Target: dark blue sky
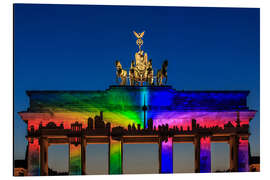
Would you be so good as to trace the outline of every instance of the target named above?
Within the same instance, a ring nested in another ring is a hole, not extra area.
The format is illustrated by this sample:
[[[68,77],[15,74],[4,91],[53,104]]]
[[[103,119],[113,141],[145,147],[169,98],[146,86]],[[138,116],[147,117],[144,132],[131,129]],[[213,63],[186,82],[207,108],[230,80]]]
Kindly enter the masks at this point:
[[[26,143],[25,137],[26,133],[26,126],[16,112],[26,110],[29,104],[25,91],[30,90],[106,90],[110,84],[115,84],[115,77],[114,60],[119,59],[124,68],[128,69],[137,49],[136,40],[132,32],[134,30],[138,32],[145,30],[143,49],[153,61],[154,70],[160,68],[164,59],[169,59],[168,76],[168,84],[179,90],[251,90],[248,99],[248,104],[251,109],[258,110],[256,116],[251,122],[250,130],[252,134],[250,138],[252,155],[259,155],[259,101],[260,91],[259,86],[260,58],[259,51],[260,23],[259,9],[253,8],[199,8],[177,7],[133,7],[121,6],[37,5],[15,4],[14,9],[14,42],[15,60],[14,68],[15,88],[14,107],[15,159],[24,158]],[[223,146],[218,146],[216,150],[221,157],[227,159],[227,155],[222,155],[224,150]]]

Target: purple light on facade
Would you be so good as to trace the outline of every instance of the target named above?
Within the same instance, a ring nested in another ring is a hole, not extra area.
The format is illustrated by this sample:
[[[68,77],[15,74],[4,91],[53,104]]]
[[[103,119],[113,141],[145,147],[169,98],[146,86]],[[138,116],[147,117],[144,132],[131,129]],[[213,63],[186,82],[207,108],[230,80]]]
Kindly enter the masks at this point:
[[[173,173],[173,138],[171,137],[169,137],[167,142],[165,141],[161,142],[161,156],[160,154],[161,162],[161,173]]]
[[[202,173],[206,173],[211,172],[211,146],[210,137],[202,137],[200,140],[200,172]]]
[[[239,141],[238,159],[238,171],[241,172],[248,172],[249,170],[249,166],[248,149],[248,140],[244,140],[240,138]]]

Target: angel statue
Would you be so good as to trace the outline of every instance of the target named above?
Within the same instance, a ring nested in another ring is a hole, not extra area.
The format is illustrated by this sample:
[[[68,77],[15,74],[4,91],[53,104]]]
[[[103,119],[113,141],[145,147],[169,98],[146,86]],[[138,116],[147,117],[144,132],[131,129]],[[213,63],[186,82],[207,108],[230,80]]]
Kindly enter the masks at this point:
[[[142,86],[143,82],[145,82],[147,78],[147,69],[148,61],[148,57],[147,53],[142,50],[139,50],[139,51],[135,53],[135,57],[136,65],[134,69],[134,77],[136,82],[136,86],[139,81],[141,86]]]
[[[145,70],[148,63],[148,56],[146,52],[145,51],[145,54],[143,50],[139,50],[139,51],[135,53],[136,67],[141,71]]]

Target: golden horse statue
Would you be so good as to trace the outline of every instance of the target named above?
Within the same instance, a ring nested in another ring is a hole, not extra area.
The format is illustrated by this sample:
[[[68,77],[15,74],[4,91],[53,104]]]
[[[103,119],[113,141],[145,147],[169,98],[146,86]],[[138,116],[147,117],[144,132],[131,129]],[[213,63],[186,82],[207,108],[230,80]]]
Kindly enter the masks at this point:
[[[159,71],[158,69],[156,81],[157,81],[157,86],[161,86],[163,82],[163,78],[166,78],[165,83],[166,85],[167,81],[167,74],[168,60],[165,60],[163,63],[162,67]]]
[[[129,78],[130,86],[134,86],[135,84],[135,64],[134,60],[132,60],[131,65],[129,71]]]
[[[120,86],[121,85],[126,85],[127,73],[127,71],[123,69],[121,64],[120,61],[116,60],[115,64],[116,66],[116,82],[119,83],[119,80],[117,79],[121,78]]]
[[[147,81],[148,85],[152,85],[153,87],[154,83],[154,71],[152,65],[152,59],[149,59],[147,69]]]

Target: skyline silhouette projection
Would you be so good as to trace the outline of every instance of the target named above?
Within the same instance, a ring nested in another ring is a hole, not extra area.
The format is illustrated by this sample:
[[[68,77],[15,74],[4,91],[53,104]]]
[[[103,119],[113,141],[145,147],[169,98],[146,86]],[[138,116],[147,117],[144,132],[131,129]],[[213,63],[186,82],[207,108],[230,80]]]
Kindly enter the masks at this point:
[[[249,109],[246,102],[248,91],[178,91],[169,86],[111,86],[105,91],[26,91],[31,101],[28,109],[19,113],[21,117],[28,124],[28,175],[48,175],[48,144],[69,144],[69,174],[74,175],[86,174],[85,151],[87,143],[109,143],[109,174],[123,174],[123,143],[155,143],[159,145],[159,173],[173,173],[173,143],[182,142],[194,143],[195,151],[195,172],[211,172],[211,142],[227,142],[230,146],[230,171],[244,172],[249,171],[248,158],[249,121],[254,117],[256,111]]]
[[[54,166],[54,170],[61,171],[69,171],[69,174],[81,174],[86,167],[82,167],[81,145],[84,140],[79,135],[95,136],[97,135],[109,137],[102,139],[89,139],[93,141],[109,143],[110,155],[106,157],[109,162],[108,171],[112,174],[125,172],[125,148],[137,140],[133,136],[150,136],[145,142],[154,142],[162,145],[161,152],[156,152],[161,156],[159,172],[164,173],[172,172],[179,164],[171,159],[174,149],[171,143],[181,141],[194,142],[194,148],[197,140],[185,139],[181,135],[188,135],[193,136],[198,133],[203,137],[198,141],[201,149],[200,153],[189,155],[189,159],[199,157],[200,163],[194,165],[195,171],[208,172],[221,167],[225,169],[227,165],[215,164],[211,155],[211,149],[210,142],[232,141],[225,137],[216,138],[213,134],[220,134],[234,131],[241,134],[251,134],[249,141],[251,145],[251,154],[259,156],[259,10],[243,8],[208,8],[152,7],[84,6],[50,5],[32,5],[16,4],[14,10],[14,79],[14,159],[24,159],[28,140],[32,141],[31,148],[37,152],[42,151],[34,137],[38,137],[52,129],[64,134],[70,138],[70,154],[67,147],[62,153],[67,153],[70,162],[67,170],[60,167]],[[115,86],[108,87],[115,84],[115,75],[114,61],[119,58],[124,69],[128,69],[133,56],[137,49],[132,36],[132,30],[138,28],[138,31],[146,30],[143,48],[153,60],[154,75],[160,67],[164,59],[169,59],[168,74],[168,84],[173,85],[161,87],[156,95],[152,95],[159,87],[136,87],[134,91],[128,86],[121,87]],[[32,112],[47,113],[45,122],[35,121],[28,121],[28,129],[17,112]],[[246,152],[248,145],[246,139],[240,139],[239,152]],[[31,167],[33,174],[42,173],[37,162]],[[217,149],[218,158],[229,159],[229,154],[222,155],[223,150]],[[134,165],[130,168],[139,173],[143,166]],[[248,115],[248,109],[257,111],[255,117]],[[238,168],[247,169],[246,163],[239,162]],[[129,143],[123,147],[119,142],[119,138]],[[50,164],[59,160],[56,150],[55,160],[49,159]],[[239,153],[239,158],[246,159],[246,154]],[[38,159],[39,155],[33,152],[33,160]],[[152,157],[146,157],[145,161],[154,162]],[[142,12],[138,17],[133,14],[138,10]],[[96,153],[98,157],[104,156],[97,149]],[[115,92],[106,97],[103,92]],[[144,149],[145,145],[131,145]],[[151,149],[148,145],[144,153]],[[97,166],[103,163],[96,160]],[[180,95],[175,100],[175,93]],[[130,153],[136,153],[134,148]],[[49,168],[50,173],[56,173]],[[216,105],[210,107],[211,102]],[[129,15],[124,18],[122,14]],[[140,143],[145,140],[139,139]],[[113,166],[109,164],[118,164]]]

